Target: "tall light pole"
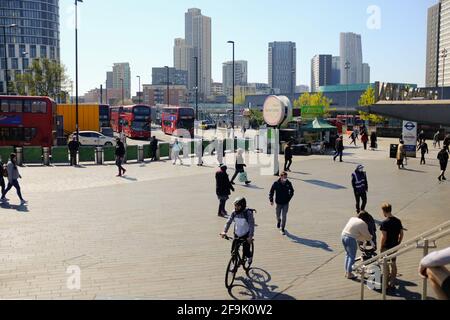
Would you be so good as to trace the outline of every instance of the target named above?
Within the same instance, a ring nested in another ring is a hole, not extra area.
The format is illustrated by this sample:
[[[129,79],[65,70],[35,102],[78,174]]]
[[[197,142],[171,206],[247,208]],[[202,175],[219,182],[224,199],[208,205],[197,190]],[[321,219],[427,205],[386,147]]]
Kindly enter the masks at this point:
[[[444,98],[444,94],[445,76],[445,61],[448,52],[446,48],[443,48],[441,52],[441,57],[443,60],[443,67],[442,80],[441,97],[442,101]]]
[[[1,26],[3,29],[4,47],[5,68],[5,78],[6,90],[6,94],[9,95],[9,86],[8,67],[7,48],[6,29],[9,28],[14,28],[18,26],[15,24],[11,24],[9,25],[5,25]]]
[[[170,105],[170,100],[169,83],[169,67],[167,66],[163,67],[166,69],[166,81],[167,79],[166,83],[167,87],[166,86],[167,102],[167,107],[171,106]]]
[[[198,91],[199,93],[198,86],[198,57],[193,57],[194,61],[195,59],[196,76],[195,94],[196,94],[195,102],[196,110],[196,119],[198,122]]]
[[[348,114],[348,95],[349,77],[349,70],[351,66],[351,63],[348,61],[345,62],[346,78],[346,101],[345,118],[345,125],[347,126],[348,122],[348,118],[347,120]]]
[[[75,65],[76,81],[75,79],[76,85],[75,83],[76,88],[75,92],[76,96],[75,98],[76,100],[76,138],[79,143],[79,110],[78,89],[78,12],[78,2],[83,2],[83,0],[75,0]]]
[[[235,42],[233,41],[229,41],[226,43],[232,44],[232,78],[233,82],[232,93],[232,122],[233,138],[234,138],[235,118]]]
[[[139,76],[135,76],[139,79],[139,85],[138,94],[139,104],[141,104],[141,93],[140,95],[141,91],[141,76],[137,75]]]

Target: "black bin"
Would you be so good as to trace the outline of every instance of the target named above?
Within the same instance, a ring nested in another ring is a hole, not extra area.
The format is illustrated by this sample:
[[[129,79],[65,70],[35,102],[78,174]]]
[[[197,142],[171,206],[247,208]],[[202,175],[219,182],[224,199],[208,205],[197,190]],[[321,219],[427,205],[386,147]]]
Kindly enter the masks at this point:
[[[395,159],[397,156],[398,149],[399,145],[397,144],[391,144],[390,147],[390,158],[391,158]]]

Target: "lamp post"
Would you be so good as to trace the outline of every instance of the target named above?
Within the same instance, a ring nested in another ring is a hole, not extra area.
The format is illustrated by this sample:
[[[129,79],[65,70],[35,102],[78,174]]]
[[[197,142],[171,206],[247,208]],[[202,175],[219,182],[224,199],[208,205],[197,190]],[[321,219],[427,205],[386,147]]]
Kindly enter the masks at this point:
[[[445,76],[445,61],[448,52],[446,48],[443,48],[441,52],[441,57],[443,60],[443,67],[442,80],[441,97],[442,101],[444,98],[444,94]]]
[[[139,79],[139,84],[138,95],[138,99],[140,105],[141,103],[141,93],[140,95],[141,91],[141,76],[137,75],[139,76],[135,76]]]
[[[195,102],[196,110],[196,118],[197,122],[199,120],[198,117],[198,57],[193,57],[194,61],[195,59],[196,76],[195,94],[196,94]]]
[[[76,72],[75,70],[76,76],[75,84],[76,90],[75,89],[76,98],[75,96],[76,104],[76,139],[78,143],[79,141],[79,109],[78,88],[78,12],[78,2],[83,2],[83,0],[75,0],[75,53],[75,66]]]
[[[229,41],[226,43],[232,44],[232,78],[233,82],[232,93],[232,124],[233,138],[234,138],[235,118],[235,42],[233,41]]]
[[[348,118],[347,120],[348,114],[348,95],[349,77],[349,70],[351,66],[351,63],[348,61],[345,62],[346,78],[346,101],[345,118],[345,125],[347,126],[348,122]]]
[[[167,103],[167,107],[171,106],[170,105],[170,100],[169,83],[169,67],[167,66],[163,67],[166,69],[166,81],[167,79],[166,83],[167,87],[166,87]]]
[[[8,67],[7,48],[6,29],[9,28],[14,28],[18,26],[15,24],[11,24],[9,25],[5,25],[1,26],[3,29],[4,47],[5,68],[5,78],[6,90],[6,94],[9,95],[9,86]]]

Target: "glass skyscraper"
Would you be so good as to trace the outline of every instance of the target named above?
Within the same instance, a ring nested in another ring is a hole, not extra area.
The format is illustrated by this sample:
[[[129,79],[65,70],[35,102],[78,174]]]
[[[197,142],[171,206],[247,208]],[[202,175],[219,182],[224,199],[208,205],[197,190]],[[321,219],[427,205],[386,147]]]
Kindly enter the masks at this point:
[[[60,61],[60,39],[59,4],[59,0],[29,0],[25,1],[17,0],[0,0],[0,55],[1,59],[0,78],[0,92],[6,93],[5,70],[8,69],[9,81],[13,81],[16,74],[20,74],[26,71],[31,64],[32,60],[39,58],[47,58],[56,61]],[[6,53],[7,59],[5,59],[5,44],[6,46]],[[6,44],[4,35],[6,33]],[[8,64],[6,68],[6,60]]]
[[[296,44],[293,42],[269,42],[268,61],[268,73],[269,86],[276,91],[278,91],[282,94],[288,94],[292,95],[295,93],[296,81]]]

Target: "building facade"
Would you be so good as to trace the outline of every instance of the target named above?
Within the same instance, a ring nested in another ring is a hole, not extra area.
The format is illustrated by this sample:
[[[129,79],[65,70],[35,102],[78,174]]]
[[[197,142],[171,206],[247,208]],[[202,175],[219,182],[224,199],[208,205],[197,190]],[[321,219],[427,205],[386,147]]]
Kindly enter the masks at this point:
[[[56,61],[60,61],[60,31],[59,0],[42,0],[18,1],[0,0],[0,24],[2,27],[0,39],[0,55],[1,59],[0,72],[0,92],[4,93],[14,93],[14,87],[11,82],[15,80],[15,75],[24,73],[29,67],[34,59],[43,58],[47,58]],[[6,69],[8,72],[8,81],[10,90],[7,90],[5,75]],[[3,37],[3,31],[6,31],[6,44]],[[6,50],[6,60],[5,57],[5,48]]]
[[[341,84],[358,84],[363,82],[362,76],[363,74],[362,68],[363,62],[361,35],[349,32],[350,33],[340,33],[340,56]],[[345,65],[349,61],[350,67],[347,72]]]
[[[106,88],[109,89],[113,89],[113,73],[112,71],[108,71],[106,74]]]
[[[185,14],[185,45],[192,47],[192,56],[198,58],[198,70],[199,94],[204,99],[211,95],[211,88],[212,78],[211,74],[212,62],[211,27],[211,18],[206,16],[202,15],[201,10],[196,8],[190,8]],[[194,59],[190,59],[189,77],[192,83],[195,78],[196,68]]]
[[[333,56],[332,59],[332,68],[331,73],[332,71],[331,81],[331,85],[336,85],[340,84],[341,79],[340,58],[339,56]]]
[[[292,94],[295,92],[296,80],[296,44],[293,42],[269,42],[268,57],[268,76],[269,86],[276,91],[287,94]]]
[[[195,90],[196,82],[196,73],[194,55],[194,50],[192,46],[187,44],[185,39],[181,38],[176,38],[174,45],[174,68],[178,70],[182,70],[187,72],[187,86],[189,90]]]
[[[440,18],[441,4],[439,3],[428,9],[427,28],[426,70],[426,78],[425,82],[427,87],[434,87],[438,85],[437,81],[438,79],[438,71],[439,49],[439,34]]]
[[[246,86],[248,77],[248,62],[244,60],[236,60],[235,63],[234,72],[235,86]],[[233,82],[233,64],[232,60],[227,62],[223,63],[223,74],[222,72],[223,82],[222,81],[223,86],[224,94],[228,96],[232,96]]]
[[[113,88],[116,89],[122,89],[122,78],[123,80],[124,98],[127,99],[131,99],[131,72],[129,63],[115,63],[113,66]]]
[[[224,94],[223,84],[218,82],[213,82],[211,88],[211,94],[214,96],[223,96]]]
[[[371,71],[370,67],[368,63],[363,63],[362,68],[362,83],[370,83],[371,81],[371,77],[370,73]]]
[[[332,55],[315,55],[311,61],[311,91],[316,93],[320,86],[326,86],[332,84]]]
[[[157,68],[152,68],[152,85],[162,85],[166,84],[169,79],[169,84],[174,85],[181,85],[187,88],[188,84],[188,72],[184,70],[178,70],[174,68],[168,68],[169,73],[167,76],[167,68],[161,67]]]
[[[182,85],[169,85],[169,102],[167,96],[167,85],[153,85],[143,84],[143,103],[152,106],[161,105],[184,106],[188,105],[189,95],[186,86]]]
[[[450,64],[448,63],[450,60],[450,0],[441,0],[440,13],[439,30],[438,57],[438,73],[437,86],[450,86]],[[445,66],[444,63],[444,58],[441,53],[445,48],[448,52],[445,61]]]

